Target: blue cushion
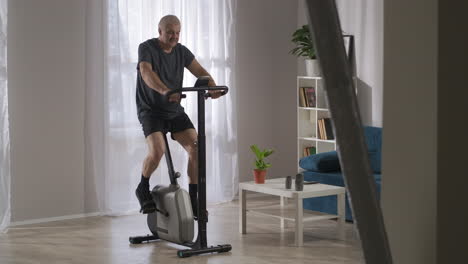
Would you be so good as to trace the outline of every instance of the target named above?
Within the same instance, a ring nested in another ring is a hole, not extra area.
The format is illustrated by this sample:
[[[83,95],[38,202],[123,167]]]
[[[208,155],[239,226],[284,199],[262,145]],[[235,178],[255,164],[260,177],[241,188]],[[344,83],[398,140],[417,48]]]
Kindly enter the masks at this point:
[[[369,152],[369,159],[371,168],[374,173],[381,173],[381,153],[379,152]]]
[[[326,196],[324,197],[320,197],[310,198],[304,199],[303,203],[303,207],[310,210],[323,212],[330,214],[337,214],[337,203],[336,196]],[[317,172],[306,171],[304,174],[304,180],[311,181],[317,181],[321,183],[326,184],[340,186],[344,186],[344,180],[341,172],[321,173]],[[346,196],[346,203],[345,208],[346,220],[353,221],[353,218],[347,193]],[[381,188],[381,174],[373,174],[376,185],[377,197],[380,198]]]
[[[382,139],[381,132],[382,128],[367,126],[364,127],[364,132],[365,140],[367,144],[368,151],[371,152],[380,152],[381,150],[381,145]]]
[[[381,173],[381,154],[382,148],[381,150],[382,142],[382,128],[367,126],[365,127],[364,128],[364,133],[367,146],[369,154],[369,159],[371,167],[374,173]]]
[[[303,158],[299,162],[299,166],[304,169],[310,171],[320,172],[324,172],[339,171],[340,167],[338,156],[336,151],[332,151],[328,152],[325,152],[308,156]]]

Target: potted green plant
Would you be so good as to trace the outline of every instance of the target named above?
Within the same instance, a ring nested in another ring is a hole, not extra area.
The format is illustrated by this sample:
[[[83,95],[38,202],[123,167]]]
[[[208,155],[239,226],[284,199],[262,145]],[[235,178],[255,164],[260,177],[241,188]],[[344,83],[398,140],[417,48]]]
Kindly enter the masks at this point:
[[[321,74],[320,67],[316,58],[316,51],[314,47],[310,33],[309,27],[308,25],[304,25],[298,29],[293,33],[292,38],[292,42],[297,46],[291,50],[290,54],[296,55],[298,57],[305,57],[306,71],[308,76],[320,76]]]
[[[256,144],[250,146],[251,150],[255,154],[256,158],[254,164],[254,165],[256,169],[254,169],[254,175],[255,183],[259,184],[263,184],[265,182],[266,174],[266,169],[272,166],[271,165],[271,164],[266,162],[265,159],[266,158],[271,155],[274,151],[272,149],[268,149],[260,150]]]

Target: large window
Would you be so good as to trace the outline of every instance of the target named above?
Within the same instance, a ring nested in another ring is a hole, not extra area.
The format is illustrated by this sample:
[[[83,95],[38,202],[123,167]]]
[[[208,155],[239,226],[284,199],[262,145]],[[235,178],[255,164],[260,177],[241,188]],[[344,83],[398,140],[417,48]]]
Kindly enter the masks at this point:
[[[237,165],[236,112],[236,91],[234,85],[234,46],[235,40],[233,0],[214,1],[210,0],[138,0],[108,0],[106,8],[107,12],[105,46],[106,53],[105,62],[106,79],[103,106],[105,112],[104,123],[104,140],[102,147],[91,146],[93,152],[104,151],[103,171],[105,175],[104,192],[104,210],[110,214],[117,214],[138,208],[133,189],[138,183],[143,161],[147,153],[147,148],[141,128],[137,118],[135,97],[138,51],[138,45],[148,39],[158,37],[158,22],[164,16],[170,14],[178,16],[181,22],[181,31],[180,42],[191,50],[202,65],[213,77],[217,83],[229,86],[231,90],[227,95],[219,99],[206,101],[206,135],[207,161],[216,160],[207,164],[207,202],[219,202],[231,200],[237,193],[238,170]],[[182,173],[179,183],[184,186],[189,182],[186,174],[188,159],[184,150],[174,141],[170,140],[171,154],[177,171]],[[163,159],[151,179],[151,185],[168,183],[167,168]],[[182,104],[196,127],[197,123],[195,95],[191,94]],[[196,79],[186,70],[183,86],[192,86]],[[99,133],[99,129],[90,130],[90,138]],[[95,172],[96,177],[100,177],[100,168],[92,168]]]

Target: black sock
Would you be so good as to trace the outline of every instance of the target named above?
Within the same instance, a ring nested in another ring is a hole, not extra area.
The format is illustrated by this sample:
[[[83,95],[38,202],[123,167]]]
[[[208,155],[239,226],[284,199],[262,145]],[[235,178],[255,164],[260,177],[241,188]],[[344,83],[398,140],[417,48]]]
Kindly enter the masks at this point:
[[[189,184],[189,193],[192,206],[193,212],[194,215],[197,216],[198,203],[197,198],[197,194],[198,188],[197,184]]]
[[[196,197],[197,195],[198,189],[198,185],[196,184],[189,184],[189,193],[191,197],[192,195]]]
[[[142,175],[140,184],[139,185],[139,186],[144,187],[150,188],[149,187],[149,178],[147,178]]]

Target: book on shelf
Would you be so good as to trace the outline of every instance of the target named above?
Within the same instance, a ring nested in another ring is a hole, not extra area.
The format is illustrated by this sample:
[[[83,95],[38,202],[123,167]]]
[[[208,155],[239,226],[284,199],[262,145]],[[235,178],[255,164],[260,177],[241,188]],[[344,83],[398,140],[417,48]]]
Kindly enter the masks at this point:
[[[308,149],[308,151],[309,155],[313,155],[316,154],[316,147],[314,146],[306,148]]]
[[[307,107],[308,107],[307,97],[306,92],[304,88],[301,88],[302,93],[304,97],[304,106]]]
[[[318,119],[318,138],[324,140],[332,140],[334,139],[334,135],[333,133],[331,119],[329,118],[322,118]]]
[[[316,147],[314,146],[308,146],[310,147],[305,147],[303,151],[303,156],[305,157],[316,154]]]
[[[303,88],[301,87],[298,92],[299,92],[299,106],[301,107],[305,107],[307,106],[305,92]]]
[[[315,87],[303,87],[304,91],[305,91],[305,95],[307,107],[316,107],[316,98]]]
[[[315,87],[301,87],[299,88],[300,106],[303,107],[316,107],[316,100]]]
[[[325,124],[325,119],[323,119],[325,118],[321,119],[322,131],[322,138],[323,140],[327,140],[327,134]]]
[[[331,119],[329,118],[324,118],[324,122],[326,137],[327,140],[333,140],[334,138],[332,126]]]
[[[321,139],[321,123],[319,118],[317,121],[317,138],[320,139]]]
[[[318,139],[322,139],[322,121],[319,121],[322,119],[317,119],[317,137]]]
[[[324,136],[323,120],[324,119],[318,119],[318,139],[325,139]]]

